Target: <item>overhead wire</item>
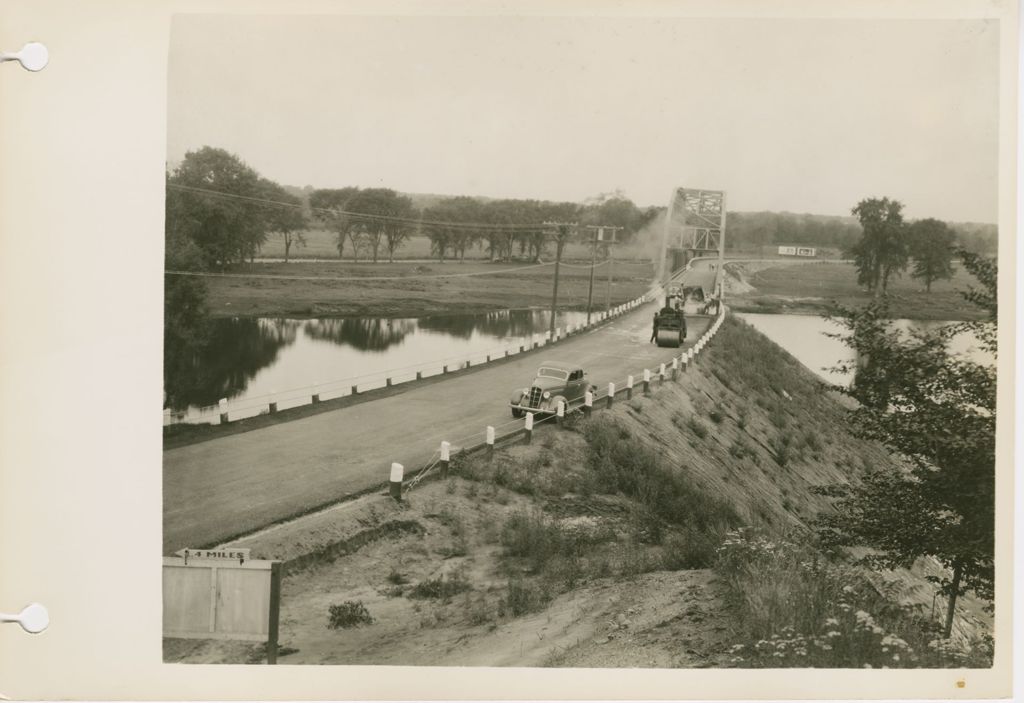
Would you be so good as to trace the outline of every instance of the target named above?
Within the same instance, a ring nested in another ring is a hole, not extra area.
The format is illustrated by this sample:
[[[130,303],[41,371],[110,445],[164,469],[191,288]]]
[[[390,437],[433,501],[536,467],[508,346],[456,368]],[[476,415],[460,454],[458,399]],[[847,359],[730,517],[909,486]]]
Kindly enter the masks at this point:
[[[428,220],[420,218],[409,218],[398,216],[356,212],[338,209],[309,206],[309,211],[325,213],[333,217],[343,217],[360,220],[373,220],[391,223],[454,229],[461,228],[480,230],[490,230],[498,232],[538,232],[552,229],[553,225],[542,223],[512,223],[508,224],[473,222],[459,222]],[[307,209],[304,205],[254,196],[250,196],[194,186],[172,183],[167,183],[168,188],[263,204],[267,204],[302,210]]]

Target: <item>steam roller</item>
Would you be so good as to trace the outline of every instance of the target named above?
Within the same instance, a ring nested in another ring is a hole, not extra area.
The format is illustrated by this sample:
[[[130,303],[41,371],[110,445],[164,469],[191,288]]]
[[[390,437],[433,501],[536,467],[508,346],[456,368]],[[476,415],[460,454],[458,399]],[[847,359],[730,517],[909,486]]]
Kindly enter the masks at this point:
[[[686,322],[682,312],[675,310],[671,311],[663,310],[658,313],[656,342],[659,347],[670,347],[677,348],[682,345],[687,335]]]

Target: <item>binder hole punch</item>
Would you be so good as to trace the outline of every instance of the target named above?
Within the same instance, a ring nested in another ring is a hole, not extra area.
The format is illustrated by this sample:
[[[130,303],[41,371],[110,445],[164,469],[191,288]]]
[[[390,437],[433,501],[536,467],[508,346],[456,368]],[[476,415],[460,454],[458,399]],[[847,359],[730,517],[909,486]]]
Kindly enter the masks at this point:
[[[36,603],[32,603],[24,608],[21,612],[15,615],[0,613],[0,623],[7,622],[18,622],[21,626],[23,630],[32,634],[37,634],[43,631],[48,627],[49,621],[48,610],[43,606]]]
[[[36,42],[30,42],[23,47],[20,51],[11,53],[0,51],[0,63],[8,61],[18,61],[26,70],[34,72],[42,70],[47,65],[49,56],[47,48],[43,44]]]

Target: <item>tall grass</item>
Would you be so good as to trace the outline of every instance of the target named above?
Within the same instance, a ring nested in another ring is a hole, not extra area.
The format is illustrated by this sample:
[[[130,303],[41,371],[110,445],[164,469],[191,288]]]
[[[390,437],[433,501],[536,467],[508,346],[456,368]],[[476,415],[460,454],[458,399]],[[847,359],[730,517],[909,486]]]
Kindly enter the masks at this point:
[[[980,641],[967,648],[958,648],[939,638],[940,626],[926,618],[920,608],[898,607],[877,591],[857,569],[830,561],[809,544],[806,534],[793,539],[771,538],[746,529],[730,532],[719,550],[715,570],[726,586],[726,601],[735,620],[740,623],[748,641],[732,647],[733,663],[751,667],[788,667],[877,668],[991,666],[991,640]]]
[[[589,449],[588,463],[596,491],[622,494],[638,502],[652,517],[671,525],[685,526],[703,534],[719,533],[740,523],[739,516],[730,504],[716,497],[693,482],[686,474],[684,469],[670,467],[658,453],[607,418],[596,418],[586,425],[584,430]]]

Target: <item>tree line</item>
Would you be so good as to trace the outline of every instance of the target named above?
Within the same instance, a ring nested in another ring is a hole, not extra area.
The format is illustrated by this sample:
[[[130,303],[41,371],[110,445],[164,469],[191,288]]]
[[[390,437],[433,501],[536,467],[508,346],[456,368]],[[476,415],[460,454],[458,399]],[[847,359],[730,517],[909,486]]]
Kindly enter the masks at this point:
[[[861,201],[851,211],[858,218],[862,231],[861,237],[848,248],[848,255],[853,258],[857,271],[859,284],[866,286],[876,298],[885,295],[890,277],[900,275],[913,264],[911,275],[925,283],[928,293],[934,281],[953,278],[953,257],[956,250],[956,234],[950,226],[940,220],[928,218],[908,223],[902,218],[903,203],[887,198],[869,198]]]
[[[388,188],[347,188],[302,190],[302,198],[263,176],[236,156],[222,149],[207,146],[189,153],[167,177],[166,208],[166,233],[169,263],[188,269],[220,269],[253,259],[271,236],[281,237],[287,262],[294,248],[305,245],[305,232],[312,227],[322,227],[334,233],[339,258],[350,256],[353,260],[392,261],[400,248],[414,235],[429,238],[432,251],[441,261],[451,258],[461,260],[474,247],[485,249],[492,261],[507,260],[517,256],[538,260],[544,255],[547,245],[545,222],[573,222],[620,227],[620,241],[627,241],[659,214],[657,208],[641,209],[619,191],[599,195],[583,203],[517,199],[484,199],[462,196],[441,198],[427,207],[417,208],[410,197]]]

